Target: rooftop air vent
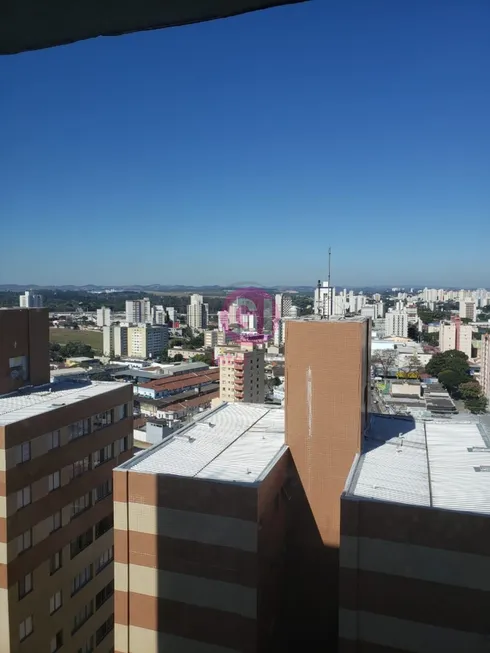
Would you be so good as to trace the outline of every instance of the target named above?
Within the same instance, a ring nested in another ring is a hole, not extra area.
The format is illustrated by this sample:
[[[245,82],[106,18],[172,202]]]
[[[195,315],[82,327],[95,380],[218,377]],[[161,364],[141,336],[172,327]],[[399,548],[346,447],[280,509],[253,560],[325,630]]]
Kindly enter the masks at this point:
[[[482,465],[478,466],[475,466],[474,469],[477,472],[490,472],[490,465]]]
[[[477,446],[475,447],[468,447],[467,450],[469,452],[479,452],[488,453],[490,452],[490,448],[481,446]]]
[[[64,403],[54,403],[53,402],[52,407],[61,407],[67,405]]]

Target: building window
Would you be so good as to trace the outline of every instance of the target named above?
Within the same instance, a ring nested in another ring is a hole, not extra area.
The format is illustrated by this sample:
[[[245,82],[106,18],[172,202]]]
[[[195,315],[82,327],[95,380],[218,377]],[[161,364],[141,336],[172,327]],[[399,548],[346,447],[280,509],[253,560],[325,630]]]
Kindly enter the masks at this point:
[[[24,578],[19,581],[18,586],[19,600],[31,592],[33,588],[33,584],[32,573],[29,573],[24,576]]]
[[[120,453],[124,452],[128,450],[128,440],[129,440],[128,436],[125,437],[120,439],[119,444],[119,449]]]
[[[52,639],[51,641],[50,648],[50,653],[56,653],[63,645],[63,631],[59,630],[56,634]]]
[[[123,419],[128,417],[129,413],[129,404],[124,404],[123,407]]]
[[[74,623],[72,633],[73,634],[92,616],[93,612],[93,600],[92,600],[82,608],[79,613],[75,615],[74,619]]]
[[[30,441],[22,443],[18,447],[18,463],[23,463],[29,461],[31,458],[31,445]]]
[[[114,457],[114,442],[97,451],[92,455],[92,463],[94,468],[106,462]]]
[[[61,591],[57,591],[50,599],[50,614],[54,613],[61,608],[62,604],[62,596]]]
[[[97,539],[113,528],[113,514],[111,514],[101,520],[96,524],[95,529],[95,538]]]
[[[82,588],[92,579],[93,575],[93,566],[89,565],[76,576],[72,579],[72,595],[76,594]]]
[[[58,551],[51,557],[50,562],[50,574],[52,575],[58,570],[62,567],[62,551]]]
[[[18,552],[19,554],[28,549],[32,546],[32,531],[33,530],[29,529],[19,536],[18,537]]]
[[[25,640],[33,631],[33,616],[28,616],[25,620],[20,623],[19,628],[19,637],[20,641]]]
[[[70,554],[72,559],[82,551],[93,543],[93,529],[89,528],[86,532],[74,539],[70,544]]]
[[[78,649],[77,653],[93,653],[94,647],[94,636],[92,636],[82,647]]]
[[[96,575],[100,572],[113,560],[114,556],[114,547],[112,546],[107,550],[96,560],[95,565]]]
[[[86,472],[90,470],[90,460],[89,456],[75,462],[69,470],[70,481],[80,476]]]
[[[95,635],[96,643],[97,647],[109,633],[112,632],[114,624],[114,615],[111,615],[102,625],[96,632]]]
[[[52,474],[49,475],[48,480],[49,492],[53,491],[59,488],[60,486],[60,473],[61,472],[57,471]]]
[[[17,508],[20,509],[27,505],[31,503],[31,486],[27,486],[17,492]]]
[[[95,501],[97,502],[107,497],[112,494],[113,490],[112,485],[112,479],[106,481],[101,485],[96,488],[95,493]]]
[[[92,503],[92,497],[90,492],[84,495],[76,500],[72,503],[72,509],[71,520],[77,516],[85,511],[91,507]]]
[[[52,516],[52,523],[51,532],[53,532],[61,528],[61,511],[56,511]]]
[[[48,449],[51,450],[59,447],[60,445],[60,430],[56,430],[49,434],[49,436]]]
[[[98,414],[93,417],[93,431],[98,430],[107,426],[114,422],[114,410],[112,409]]]
[[[90,432],[90,419],[84,419],[70,425],[70,434],[69,439],[74,440],[89,434]]]
[[[100,608],[109,598],[113,596],[114,590],[114,582],[112,579],[101,591],[96,594],[95,601],[95,606],[96,610],[100,609]]]

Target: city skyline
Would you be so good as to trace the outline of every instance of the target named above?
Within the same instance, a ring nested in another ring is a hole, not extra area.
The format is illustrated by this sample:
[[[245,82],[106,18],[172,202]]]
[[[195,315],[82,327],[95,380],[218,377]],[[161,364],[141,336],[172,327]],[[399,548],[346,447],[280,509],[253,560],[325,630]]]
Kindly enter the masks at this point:
[[[350,1],[346,3],[311,2],[200,25],[92,41],[0,59],[3,96],[0,118],[5,126],[0,171],[6,182],[0,203],[5,241],[14,243],[20,225],[25,235],[22,247],[23,266],[18,265],[18,248],[8,248],[0,263],[0,279],[58,284],[61,269],[69,282],[127,283],[127,263],[144,246],[162,256],[146,256],[130,269],[140,283],[150,283],[164,273],[168,281],[213,283],[251,277],[265,283],[310,283],[326,275],[328,245],[335,253],[333,278],[344,285],[384,283],[389,275],[394,285],[423,284],[428,277],[434,285],[483,285],[486,280],[486,252],[470,244],[490,237],[488,182],[490,175],[489,89],[486,66],[490,53],[487,30],[490,8],[486,2],[426,2],[422,4]]]

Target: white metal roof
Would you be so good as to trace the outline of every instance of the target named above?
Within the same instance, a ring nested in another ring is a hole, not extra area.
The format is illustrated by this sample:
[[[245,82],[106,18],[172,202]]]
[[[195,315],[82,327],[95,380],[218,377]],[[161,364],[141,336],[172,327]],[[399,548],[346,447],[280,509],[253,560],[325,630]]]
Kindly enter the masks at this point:
[[[0,427],[54,410],[62,406],[74,404],[80,401],[117,389],[121,389],[121,384],[116,382],[76,382],[65,381],[26,389],[9,395],[0,396]]]
[[[284,447],[284,411],[279,408],[272,408],[266,405],[246,404],[225,404],[204,414],[199,420],[180,430],[146,452],[135,461],[130,461],[121,467],[136,472],[166,474],[211,479],[225,482],[256,483],[271,464]]]
[[[398,417],[374,416],[364,449],[349,477],[346,492],[351,495],[377,500],[477,513],[490,514],[490,471],[475,471],[481,466],[490,470],[490,450],[477,421],[459,419],[447,421],[415,421]],[[473,446],[481,450],[468,451]]]

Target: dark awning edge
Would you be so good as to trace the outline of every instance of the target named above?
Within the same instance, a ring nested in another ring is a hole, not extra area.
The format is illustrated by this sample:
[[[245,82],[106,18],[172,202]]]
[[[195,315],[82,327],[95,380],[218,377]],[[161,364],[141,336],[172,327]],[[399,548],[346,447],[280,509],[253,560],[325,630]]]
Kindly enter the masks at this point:
[[[128,0],[124,3],[107,0],[8,0],[4,1],[0,13],[0,56],[65,45],[101,36],[116,36],[143,31],[182,26],[229,17],[260,10],[307,1],[299,0]]]

